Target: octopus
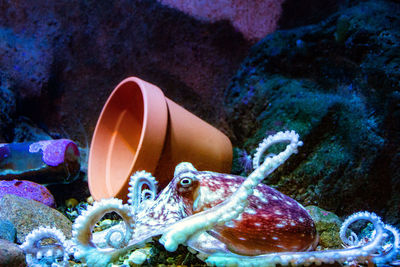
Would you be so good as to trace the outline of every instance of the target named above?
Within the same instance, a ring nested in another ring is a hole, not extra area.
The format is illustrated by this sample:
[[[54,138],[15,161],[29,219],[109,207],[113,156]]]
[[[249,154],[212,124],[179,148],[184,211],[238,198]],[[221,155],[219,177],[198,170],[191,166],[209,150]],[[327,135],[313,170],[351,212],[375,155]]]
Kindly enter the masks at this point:
[[[340,262],[372,263],[380,264],[393,262],[400,249],[399,233],[397,229],[389,225],[384,224],[378,216],[369,212],[359,212],[350,216],[344,222],[339,234],[346,248],[336,250],[314,251],[318,241],[318,236],[314,222],[305,208],[295,200],[260,182],[287,160],[303,144],[294,131],[278,133],[263,140],[256,152],[253,162],[254,170],[247,178],[239,176],[208,171],[198,171],[191,163],[185,162],[177,164],[172,181],[157,195],[156,180],[150,173],[143,171],[136,172],[131,178],[127,204],[123,204],[122,200],[112,198],[99,201],[88,207],[76,220],[73,226],[73,240],[67,240],[58,233],[49,228],[34,231],[21,246],[29,258],[28,264],[35,266],[45,257],[52,259],[54,266],[64,266],[66,255],[72,254],[90,266],[105,266],[132,250],[136,249],[129,257],[133,263],[140,264],[148,258],[142,247],[154,237],[161,236],[159,242],[169,251],[175,251],[180,244],[186,245],[210,266],[265,266],[286,265],[304,265]],[[359,220],[367,220],[373,224],[375,233],[369,242],[358,238],[356,234],[349,229],[350,225]],[[124,222],[103,232],[94,233],[93,228],[104,215],[115,211]],[[286,148],[278,154],[268,154],[260,164],[262,157],[270,146],[278,143],[287,143]],[[56,240],[52,247],[40,247],[40,243],[47,235]],[[64,254],[59,251],[64,248]]]

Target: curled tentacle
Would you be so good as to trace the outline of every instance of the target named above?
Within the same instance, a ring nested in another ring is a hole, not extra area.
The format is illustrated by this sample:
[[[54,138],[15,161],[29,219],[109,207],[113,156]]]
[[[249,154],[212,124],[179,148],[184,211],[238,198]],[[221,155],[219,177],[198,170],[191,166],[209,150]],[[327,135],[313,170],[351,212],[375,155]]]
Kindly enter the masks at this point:
[[[110,262],[114,260],[122,254],[124,254],[128,248],[128,243],[132,235],[134,227],[134,221],[129,206],[122,204],[122,200],[111,198],[113,199],[107,199],[96,202],[80,215],[76,220],[73,226],[73,237],[76,244],[75,249],[76,249],[75,256],[76,257],[86,262],[88,266],[105,266]],[[96,244],[93,240],[93,236],[92,231],[96,223],[106,214],[111,212],[115,212],[123,219],[125,226],[125,231],[112,229],[105,237],[105,242],[108,246]],[[114,238],[117,236],[120,238]]]
[[[348,217],[343,223],[340,229],[339,235],[343,243],[346,247],[350,247],[361,246],[362,244],[361,242],[353,231],[349,230],[349,226],[355,222],[355,221],[364,220],[368,220],[375,224],[374,225],[375,229],[377,229],[376,223],[379,221],[380,223],[380,219],[376,214],[367,212],[358,212]],[[350,233],[350,237],[347,236],[348,233]]]
[[[151,201],[155,200],[157,191],[157,185],[156,187],[157,182],[153,176],[149,172],[143,171],[139,171],[131,176],[129,184],[130,185],[129,189],[128,198],[128,204],[130,204],[135,212],[139,206],[145,203],[149,203],[146,201]],[[148,189],[144,188],[143,189],[144,185],[148,187]]]
[[[393,242],[386,242],[383,246],[382,251],[379,251],[379,253],[373,257],[373,262],[377,265],[381,265],[385,264],[390,263],[396,259],[396,256],[400,254],[400,235],[398,230],[394,227],[390,225],[385,225],[385,229],[387,232],[393,236],[392,241]],[[386,239],[389,239],[389,235],[387,236],[388,238]]]
[[[235,193],[231,195],[228,199],[211,209],[196,214],[180,221],[169,227],[165,232],[160,241],[168,251],[175,251],[178,245],[183,243],[192,235],[198,232],[210,229],[217,224],[222,225],[238,217],[244,210],[247,205],[247,198],[253,194],[253,190],[262,180],[290,157],[293,153],[297,153],[297,148],[303,144],[299,139],[299,136],[294,131],[280,132],[267,138],[263,142],[265,146],[281,142],[291,142],[287,145],[285,150],[274,156],[265,158],[264,162],[256,169],[252,172]]]
[[[266,138],[261,142],[256,150],[256,152],[253,157],[253,169],[256,169],[260,167],[261,163],[261,159],[262,155],[266,152],[268,148],[275,144],[280,143],[287,141],[288,142],[292,142],[293,140],[293,135],[291,134],[297,135],[297,139],[298,139],[298,135],[293,131],[289,132],[285,132],[279,132],[275,135],[271,136],[269,136]],[[277,156],[274,154],[270,154],[266,156],[272,157]],[[299,145],[301,147],[302,143],[301,140]],[[287,135],[286,141],[284,135]],[[289,133],[290,135],[287,134]]]
[[[26,253],[26,259],[28,266],[55,266],[53,267],[62,266],[68,266],[68,253],[69,247],[66,241],[64,234],[59,230],[55,228],[45,227],[39,227],[26,236],[25,242],[19,246]],[[56,242],[50,243],[45,244],[41,243],[45,240],[52,240]]]
[[[214,266],[261,266],[290,265],[294,266],[301,265],[310,265],[314,263],[318,265],[324,263],[331,264],[335,262],[342,263],[348,261],[354,261],[359,263],[366,262],[371,260],[375,263],[388,263],[392,258],[386,257],[387,254],[375,256],[375,252],[382,248],[382,242],[385,237],[385,229],[392,231],[393,227],[388,227],[384,225],[379,217],[373,213],[365,212],[360,212],[350,216],[343,224],[340,233],[340,235],[344,243],[353,243],[348,240],[346,233],[349,225],[356,221],[363,220],[367,220],[374,224],[375,230],[375,234],[372,240],[366,244],[354,246],[344,249],[320,251],[300,252],[288,252],[274,253],[252,257],[232,254],[227,254],[217,253],[210,256],[206,261],[209,265]],[[394,240],[393,250],[398,252],[398,231],[394,229],[393,233],[395,241]],[[395,255],[392,249],[388,254]]]
[[[124,233],[121,229],[112,229],[108,231],[105,237],[106,241],[106,244],[110,247],[119,249],[126,245],[128,245],[127,244],[129,240],[126,240],[126,237]]]

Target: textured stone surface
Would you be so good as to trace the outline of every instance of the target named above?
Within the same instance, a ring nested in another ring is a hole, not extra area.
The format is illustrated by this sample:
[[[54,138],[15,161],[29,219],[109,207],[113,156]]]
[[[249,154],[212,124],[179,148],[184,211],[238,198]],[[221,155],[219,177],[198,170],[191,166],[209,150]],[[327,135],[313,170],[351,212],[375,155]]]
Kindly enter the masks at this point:
[[[39,127],[38,126],[37,124],[30,120],[26,117],[20,117],[16,119],[15,119],[13,123],[14,123],[14,128],[12,132],[11,133],[13,142],[35,141],[46,140],[51,140],[52,138],[49,133]],[[60,136],[56,136],[57,138]]]
[[[0,266],[4,266],[22,267],[26,266],[25,255],[22,249],[19,248],[19,246],[11,242],[6,240],[0,239]]]
[[[65,216],[56,210],[38,202],[13,195],[5,195],[0,200],[0,219],[7,219],[12,222],[17,230],[17,243],[20,244],[24,242],[26,235],[30,233],[33,230],[41,226],[46,226],[55,227],[62,231],[67,238],[71,238],[72,224]]]
[[[285,31],[277,31],[255,45],[225,93],[225,102],[233,144],[250,153],[266,135],[283,130],[296,130],[304,142],[298,153],[264,181],[306,205],[317,205],[340,216],[345,216],[359,210],[375,211],[391,224],[400,225],[400,174],[397,169],[400,164],[400,91],[400,52],[398,44],[400,39],[400,3],[385,1],[367,1],[341,11],[320,23]]]
[[[5,133],[9,132],[7,129],[13,126],[13,117],[15,116],[16,108],[16,99],[15,95],[12,90],[13,90],[9,77],[2,71],[0,71],[0,132],[3,133],[0,137],[0,143],[5,142],[6,139],[11,137],[11,133],[9,133],[8,137]]]
[[[221,20],[229,20],[233,27],[239,31],[248,39],[254,39],[259,40],[276,29],[282,10],[281,6],[284,0],[255,0],[251,1],[243,0],[221,0],[207,1],[197,0],[193,1],[181,0],[158,0],[159,2],[169,6],[174,7],[196,18],[207,21],[215,22]]]
[[[56,205],[55,200],[53,196],[48,189],[44,186],[30,181],[20,180],[16,180],[8,181],[2,180],[0,183],[0,198],[7,194],[11,194],[19,196],[27,199],[31,199],[42,203],[50,207],[55,207]]]
[[[310,214],[316,226],[317,231],[319,235],[319,244],[324,248],[342,248],[342,243],[339,234],[340,229],[342,222],[338,216],[331,212],[322,209],[316,206],[307,206],[306,209]]]

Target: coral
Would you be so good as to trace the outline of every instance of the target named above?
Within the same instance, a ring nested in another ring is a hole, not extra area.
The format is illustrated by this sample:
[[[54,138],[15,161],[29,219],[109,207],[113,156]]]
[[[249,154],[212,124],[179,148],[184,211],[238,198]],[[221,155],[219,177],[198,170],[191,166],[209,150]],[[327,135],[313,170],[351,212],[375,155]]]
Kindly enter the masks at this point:
[[[43,162],[50,166],[57,166],[60,164],[65,162],[67,157],[76,157],[79,161],[79,152],[78,147],[75,143],[70,140],[66,139],[61,139],[57,140],[49,140],[41,141],[30,144],[29,149],[29,153],[36,153],[41,151],[42,155]]]
[[[14,180],[10,181],[2,180],[0,182],[0,198],[6,194],[11,194],[19,196],[25,198],[34,200],[42,203],[50,207],[54,208],[56,205],[55,200],[53,196],[48,189],[44,186],[30,181],[22,180]]]

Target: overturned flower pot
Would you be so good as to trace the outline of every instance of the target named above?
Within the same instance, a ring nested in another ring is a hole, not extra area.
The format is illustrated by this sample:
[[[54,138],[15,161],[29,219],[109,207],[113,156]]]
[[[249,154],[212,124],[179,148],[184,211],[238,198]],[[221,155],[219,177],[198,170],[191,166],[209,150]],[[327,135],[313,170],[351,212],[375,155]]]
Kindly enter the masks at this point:
[[[93,136],[90,151],[88,167],[88,179],[90,192],[95,200],[112,197],[125,199],[128,192],[129,178],[135,171],[145,170],[154,174],[159,180],[158,186],[162,188],[167,185],[172,178],[175,166],[182,161],[192,162],[200,170],[207,170],[221,172],[230,172],[232,157],[232,146],[230,141],[223,133],[164,96],[163,92],[159,88],[136,77],[129,77],[121,82],[113,91],[104,106],[97,123]]]

